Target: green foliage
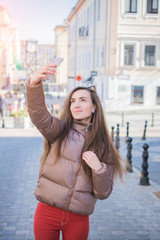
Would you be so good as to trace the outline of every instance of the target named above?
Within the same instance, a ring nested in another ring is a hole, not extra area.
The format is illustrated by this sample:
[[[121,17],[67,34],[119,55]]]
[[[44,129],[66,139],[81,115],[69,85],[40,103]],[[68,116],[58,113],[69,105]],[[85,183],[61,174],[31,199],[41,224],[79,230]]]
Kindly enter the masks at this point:
[[[28,110],[15,110],[17,111],[13,111],[11,114],[12,117],[18,117],[23,118],[24,117],[28,117],[29,115],[27,111]]]

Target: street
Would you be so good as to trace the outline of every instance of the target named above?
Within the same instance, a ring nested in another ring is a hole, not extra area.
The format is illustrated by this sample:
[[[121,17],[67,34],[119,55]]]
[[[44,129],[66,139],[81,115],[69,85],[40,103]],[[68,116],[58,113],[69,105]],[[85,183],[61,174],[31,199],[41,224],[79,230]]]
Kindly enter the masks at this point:
[[[151,186],[139,186],[140,172],[133,166],[133,173],[126,174],[123,184],[117,181],[112,194],[108,199],[101,201],[97,201],[95,212],[90,217],[90,231],[89,240],[127,240],[131,239],[142,240],[160,240],[160,200],[154,193],[160,192],[160,183],[158,178],[160,169],[160,163],[158,158],[160,149],[157,147],[160,141],[159,137],[149,139],[150,148],[149,173]],[[39,165],[39,161],[42,151],[43,141],[42,137],[4,137],[0,139],[0,170],[1,168],[0,180],[0,240],[34,240],[33,229],[33,224],[34,212],[36,207],[37,201],[34,196],[34,191],[37,181]],[[136,138],[133,150],[133,162],[138,169],[141,161],[141,145],[143,141]],[[124,154],[126,145],[121,138],[121,148]]]
[[[1,171],[0,178],[0,225],[0,239],[6,240],[13,239],[28,239],[26,240],[34,239],[33,234],[33,219],[36,201],[33,195],[34,189],[35,188],[38,174],[39,162],[39,158],[41,154],[42,144],[42,138],[18,138],[15,137],[11,138],[0,138],[0,167]]]

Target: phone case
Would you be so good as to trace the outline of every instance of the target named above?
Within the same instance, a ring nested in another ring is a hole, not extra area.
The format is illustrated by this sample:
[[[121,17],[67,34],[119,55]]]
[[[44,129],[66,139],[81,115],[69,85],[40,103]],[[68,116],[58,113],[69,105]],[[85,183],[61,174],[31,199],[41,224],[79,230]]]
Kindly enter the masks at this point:
[[[58,66],[61,64],[64,59],[65,58],[59,57],[55,57],[51,63],[54,64],[56,64]]]

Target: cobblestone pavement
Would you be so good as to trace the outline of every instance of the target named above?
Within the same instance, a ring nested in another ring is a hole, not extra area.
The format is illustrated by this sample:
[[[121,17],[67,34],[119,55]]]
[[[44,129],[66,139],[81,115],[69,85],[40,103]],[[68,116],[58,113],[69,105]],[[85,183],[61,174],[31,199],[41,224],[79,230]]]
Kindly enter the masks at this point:
[[[34,213],[37,203],[33,193],[36,185],[38,174],[39,164],[39,160],[42,150],[43,141],[41,137],[1,137],[0,140],[0,201],[0,240],[34,240],[33,229],[33,221]],[[126,174],[122,183],[118,181],[116,183],[112,194],[108,199],[101,201],[97,201],[95,212],[90,217],[90,229],[89,240],[160,240],[160,198],[157,197],[155,193],[160,193],[160,185],[157,180],[153,181],[150,179],[151,186],[139,186],[140,175],[140,171],[133,167],[133,173]],[[152,142],[150,157],[153,156],[152,161],[157,158],[156,164],[159,164],[159,151],[158,147],[160,142],[159,138],[156,139],[154,144],[154,138],[147,139]],[[133,155],[135,164],[142,149],[138,150],[138,148],[142,143],[139,138],[132,141],[135,142]],[[126,143],[121,139],[121,150],[125,156]]]
[[[33,195],[34,189],[36,185],[38,175],[39,161],[42,149],[42,138],[19,138],[13,137],[11,138],[0,138],[0,170],[1,168],[0,180],[0,239],[5,240],[13,240],[11,239],[19,240],[29,240],[34,239],[33,232],[33,219],[36,201]]]

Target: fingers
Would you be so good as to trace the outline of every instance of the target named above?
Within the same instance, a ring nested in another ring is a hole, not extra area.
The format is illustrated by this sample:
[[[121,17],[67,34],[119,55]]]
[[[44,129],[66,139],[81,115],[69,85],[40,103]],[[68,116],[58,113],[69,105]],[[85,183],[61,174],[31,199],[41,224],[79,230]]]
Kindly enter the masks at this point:
[[[94,154],[94,152],[92,151],[87,151],[83,153],[82,154],[82,159],[87,161],[91,159],[92,159],[92,158]]]
[[[87,164],[88,165],[90,166],[91,164],[91,159],[86,156],[82,156],[82,158]]]
[[[49,74],[54,75],[56,72],[55,68],[51,67],[50,68],[48,64],[47,66],[43,66],[38,69],[38,72],[42,74]]]
[[[54,68],[52,67],[56,68],[57,66],[57,64],[50,64],[47,66]]]
[[[89,156],[87,157],[92,156],[95,154],[93,151],[87,151],[83,153],[82,152],[82,156]]]
[[[102,166],[99,160],[96,155],[93,151],[87,151],[83,153],[82,154],[82,158],[91,169],[98,171],[102,168]]]
[[[38,68],[37,70],[33,75],[31,81],[30,80],[31,85],[35,85],[36,84],[44,78],[48,80],[49,80],[49,75],[55,75],[56,71],[55,69],[56,65],[54,64],[48,64],[50,65],[45,65]]]
[[[56,71],[55,68],[51,67],[49,66],[51,65],[47,65],[40,67],[38,70],[37,74],[39,74],[39,76],[42,80],[42,78],[49,79],[49,75],[55,75]]]

